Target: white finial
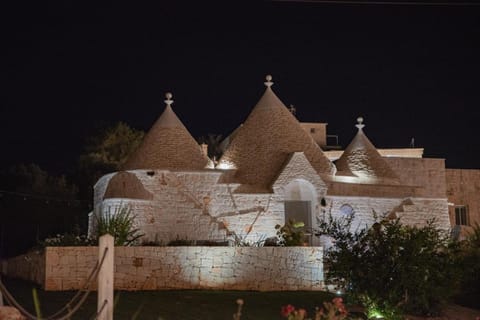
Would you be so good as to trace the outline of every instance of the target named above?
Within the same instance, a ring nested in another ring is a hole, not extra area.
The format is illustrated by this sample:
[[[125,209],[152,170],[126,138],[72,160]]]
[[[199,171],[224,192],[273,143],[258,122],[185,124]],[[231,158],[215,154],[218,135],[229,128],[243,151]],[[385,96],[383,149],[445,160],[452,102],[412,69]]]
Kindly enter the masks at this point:
[[[166,106],[172,106],[170,105],[174,102],[171,98],[173,97],[172,93],[168,92],[165,94],[166,100],[163,101],[168,105]]]
[[[271,75],[267,75],[266,78],[267,81],[263,83],[269,88],[273,85],[273,82],[270,80],[272,80],[272,76]]]
[[[363,117],[358,117],[357,119],[358,125],[357,123],[356,127],[361,130],[365,125],[363,123],[363,119],[364,121]]]

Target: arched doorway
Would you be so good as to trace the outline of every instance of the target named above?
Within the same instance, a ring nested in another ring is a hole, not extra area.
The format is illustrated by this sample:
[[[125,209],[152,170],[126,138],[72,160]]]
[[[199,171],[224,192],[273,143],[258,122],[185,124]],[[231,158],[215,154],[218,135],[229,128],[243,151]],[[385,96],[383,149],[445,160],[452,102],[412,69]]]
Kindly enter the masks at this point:
[[[290,182],[285,188],[285,197],[284,201],[285,223],[290,220],[301,221],[304,223],[304,231],[306,235],[305,241],[310,245],[312,245],[313,235],[313,208],[315,208],[316,203],[316,192],[314,187],[309,181],[298,179]]]

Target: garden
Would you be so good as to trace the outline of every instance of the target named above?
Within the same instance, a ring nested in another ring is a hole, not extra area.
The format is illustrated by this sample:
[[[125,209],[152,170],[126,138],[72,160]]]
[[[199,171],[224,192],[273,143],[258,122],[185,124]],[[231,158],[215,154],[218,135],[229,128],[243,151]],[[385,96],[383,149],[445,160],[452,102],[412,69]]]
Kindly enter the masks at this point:
[[[474,226],[468,237],[462,241],[454,241],[447,232],[435,228],[433,220],[423,227],[404,226],[397,220],[380,220],[370,228],[351,230],[351,219],[335,219],[329,217],[318,224],[317,237],[330,237],[334,244],[325,254],[324,261],[326,281],[330,292],[296,291],[267,292],[247,291],[185,290],[148,291],[116,291],[115,319],[287,319],[291,320],[360,319],[403,319],[408,315],[431,317],[442,315],[446,307],[454,303],[477,310],[480,317],[480,225]],[[22,305],[39,315],[52,313],[62,307],[74,293],[70,292],[46,292],[27,282],[6,278],[2,280]],[[99,234],[110,232],[117,238],[117,245],[132,245],[142,237],[132,225],[133,218],[129,210],[123,210],[110,218],[98,221]],[[301,222],[289,221],[283,226],[276,226],[278,241],[267,245],[295,246],[303,244],[303,226]],[[95,239],[87,239],[78,235],[64,235],[53,239],[46,239],[41,245],[96,245]],[[88,319],[96,312],[96,295],[91,293],[86,302],[72,319]]]

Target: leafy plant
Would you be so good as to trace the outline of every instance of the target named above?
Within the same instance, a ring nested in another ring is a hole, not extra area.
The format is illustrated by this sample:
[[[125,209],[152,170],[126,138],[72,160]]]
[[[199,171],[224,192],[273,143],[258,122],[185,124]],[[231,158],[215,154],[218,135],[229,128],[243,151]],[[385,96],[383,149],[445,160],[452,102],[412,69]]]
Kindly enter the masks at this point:
[[[298,221],[291,219],[283,226],[276,224],[275,228],[277,231],[277,236],[280,246],[298,246],[303,245],[305,239],[305,235],[303,230],[304,226],[304,222]]]
[[[63,234],[57,234],[56,236],[47,238],[39,243],[41,247],[54,246],[89,246],[96,245],[96,240],[89,238],[85,235],[79,235],[72,233],[67,233]]]
[[[47,238],[42,241],[38,241],[38,247],[43,248],[49,246],[92,246],[97,244],[96,239],[89,238],[87,235],[81,233],[80,227],[77,225],[75,225],[72,232],[67,232],[63,234],[57,234],[53,236]]]
[[[455,257],[455,244],[451,243],[448,235],[444,232],[435,228],[434,221],[429,221],[425,226],[420,228],[401,225],[399,220],[385,220],[374,224],[371,228],[352,232],[349,221],[338,222],[331,218],[323,224],[316,235],[331,235],[335,240],[335,245],[327,251],[324,259],[328,279],[344,289],[370,310],[376,310],[382,313],[387,319],[400,319],[404,313],[408,313],[424,315],[438,313],[440,306],[448,298],[454,294],[459,272]]]
[[[261,235],[256,241],[248,240],[247,239],[248,234],[243,236],[242,235],[238,235],[234,232],[231,232],[231,236],[233,237],[233,246],[238,247],[263,247],[266,241],[266,237],[265,235]]]
[[[317,307],[315,310],[314,318],[307,318],[307,311],[301,308],[297,309],[291,304],[281,307],[281,316],[289,320],[332,320],[355,319],[348,316],[348,312],[343,302],[343,298],[337,297],[330,302],[323,302],[323,306],[319,308]]]
[[[141,143],[144,135],[143,131],[137,130],[122,122],[118,122],[111,125],[98,128],[89,136],[85,142],[84,150],[79,158],[75,176],[76,183],[79,187],[79,193],[80,199],[90,202],[93,197],[93,186],[98,179],[106,173],[118,171],[132,153]]]
[[[120,246],[128,246],[133,244],[144,235],[139,229],[135,227],[135,219],[137,217],[133,214],[130,206],[120,206],[115,208],[115,210],[112,214],[110,207],[107,212],[95,214],[96,235],[99,237],[105,234],[111,234],[115,239],[115,245]]]
[[[460,247],[458,259],[458,263],[462,270],[461,286],[462,298],[468,305],[468,301],[473,300],[477,297],[477,302],[480,295],[480,224],[475,223],[468,235],[466,239],[459,244]],[[478,301],[477,304],[472,305],[472,307],[478,306]]]

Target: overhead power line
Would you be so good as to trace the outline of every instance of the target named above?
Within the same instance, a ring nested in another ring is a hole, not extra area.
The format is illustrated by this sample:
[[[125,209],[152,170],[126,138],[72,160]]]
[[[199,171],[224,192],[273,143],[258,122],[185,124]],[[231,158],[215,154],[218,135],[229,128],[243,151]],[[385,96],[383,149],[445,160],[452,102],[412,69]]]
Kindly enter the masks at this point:
[[[23,198],[23,200],[43,200],[47,202],[45,203],[52,202],[60,202],[64,203],[73,204],[88,203],[88,201],[84,200],[72,199],[68,199],[50,196],[46,195],[42,195],[29,193],[20,192],[4,190],[0,190],[0,199],[1,199],[6,195],[15,196],[21,198]]]
[[[394,5],[417,6],[480,6],[480,2],[466,2],[428,1],[371,1],[367,0],[363,1],[343,0],[272,0],[272,2],[288,2],[307,3],[330,4],[336,4],[359,5]]]

